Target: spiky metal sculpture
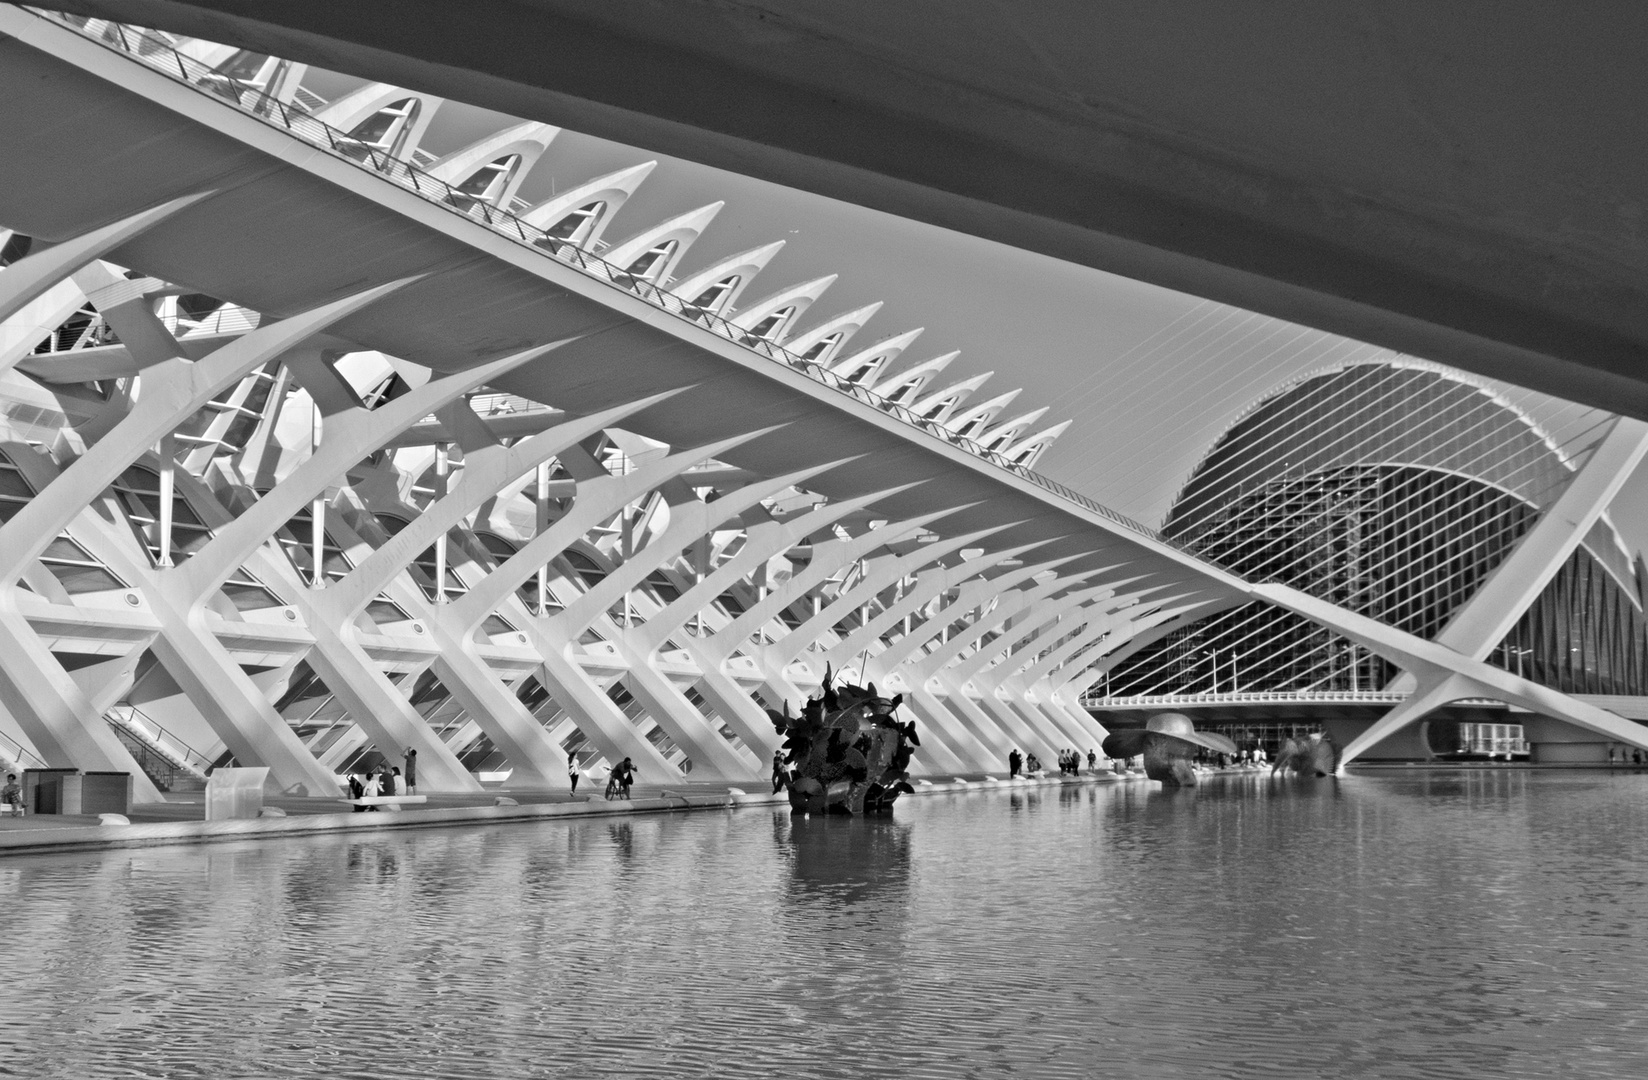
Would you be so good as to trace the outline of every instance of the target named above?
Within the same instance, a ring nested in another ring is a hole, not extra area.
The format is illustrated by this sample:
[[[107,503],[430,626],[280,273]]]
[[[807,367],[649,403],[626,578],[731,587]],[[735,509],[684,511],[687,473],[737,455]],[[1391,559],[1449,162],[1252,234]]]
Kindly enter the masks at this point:
[[[786,759],[795,769],[789,788],[792,809],[805,812],[859,814],[889,811],[899,795],[913,791],[907,770],[914,748],[919,745],[914,722],[900,722],[894,715],[903,695],[888,699],[878,695],[874,686],[834,685],[832,672],[827,667],[820,697],[808,700],[799,717],[790,717],[788,701],[783,712],[767,711],[783,740]]]

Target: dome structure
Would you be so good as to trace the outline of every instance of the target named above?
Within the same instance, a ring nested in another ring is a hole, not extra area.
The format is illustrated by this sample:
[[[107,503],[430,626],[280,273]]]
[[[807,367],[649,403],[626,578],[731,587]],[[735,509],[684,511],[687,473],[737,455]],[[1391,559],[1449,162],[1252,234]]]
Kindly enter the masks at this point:
[[[1224,432],[1194,469],[1169,511],[1163,533],[1250,580],[1283,583],[1423,638],[1434,639],[1566,487],[1577,465],[1530,417],[1485,384],[1440,366],[1405,359],[1341,365],[1295,379],[1258,401]],[[1293,613],[1250,603],[1184,626],[1117,663],[1108,674],[1107,698],[1243,692],[1378,691],[1396,679],[1396,669],[1366,649]],[[1570,693],[1644,694],[1643,582],[1610,522],[1600,519],[1489,660],[1544,685]]]

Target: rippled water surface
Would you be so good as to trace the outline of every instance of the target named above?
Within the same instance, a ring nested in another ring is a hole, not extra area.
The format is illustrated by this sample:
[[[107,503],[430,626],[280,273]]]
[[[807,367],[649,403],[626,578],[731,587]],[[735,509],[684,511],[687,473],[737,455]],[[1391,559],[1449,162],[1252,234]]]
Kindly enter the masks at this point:
[[[890,821],[793,820],[787,812],[747,810],[0,860],[0,1074],[34,1077],[529,1077],[1648,1076],[1648,912],[1642,842],[1648,819],[1648,775],[1478,772],[1405,774],[1292,784],[1236,777],[1178,793],[1138,784],[907,798]]]

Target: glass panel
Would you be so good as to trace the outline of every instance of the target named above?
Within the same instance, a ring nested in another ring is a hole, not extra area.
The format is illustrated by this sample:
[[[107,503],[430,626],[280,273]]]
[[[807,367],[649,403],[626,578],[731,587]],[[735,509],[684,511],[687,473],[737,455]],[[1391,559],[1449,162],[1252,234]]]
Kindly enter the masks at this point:
[[[220,592],[232,602],[237,610],[244,611],[261,610],[276,607],[284,606],[283,602],[267,589],[260,585],[252,585],[231,581],[221,587]]]
[[[106,591],[125,587],[123,583],[101,566],[78,566],[53,563],[48,563],[48,568],[57,578],[67,592],[72,595],[84,593]]]

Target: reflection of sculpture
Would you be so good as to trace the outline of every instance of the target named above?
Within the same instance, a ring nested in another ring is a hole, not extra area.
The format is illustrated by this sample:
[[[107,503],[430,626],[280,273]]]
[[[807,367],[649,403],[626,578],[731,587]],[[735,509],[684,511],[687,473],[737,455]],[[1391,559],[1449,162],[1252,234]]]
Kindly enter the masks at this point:
[[[1298,738],[1289,738],[1283,744],[1273,765],[1272,774],[1285,769],[1302,776],[1329,776],[1337,772],[1341,751],[1339,745],[1329,736],[1321,732]]]
[[[790,786],[790,799],[793,810],[855,814],[888,811],[899,794],[913,791],[906,771],[915,746],[919,745],[913,722],[901,723],[892,716],[903,696],[888,699],[877,696],[873,683],[867,687],[844,685],[836,689],[827,667],[820,698],[808,700],[800,717],[790,717],[787,701],[782,713],[767,710],[778,732],[784,739],[786,760],[796,767]]]
[[[1199,748],[1233,756],[1237,751],[1235,743],[1221,735],[1196,732],[1190,717],[1177,713],[1162,713],[1150,718],[1144,728],[1123,729],[1112,732],[1103,742],[1103,751],[1110,758],[1129,758],[1143,753],[1146,775],[1168,786],[1194,786],[1197,781],[1189,759]]]

